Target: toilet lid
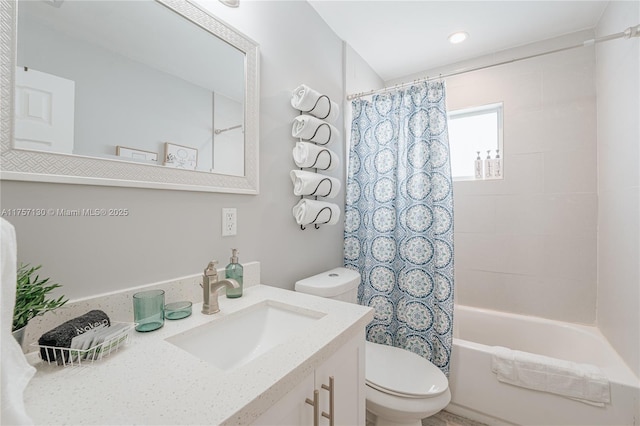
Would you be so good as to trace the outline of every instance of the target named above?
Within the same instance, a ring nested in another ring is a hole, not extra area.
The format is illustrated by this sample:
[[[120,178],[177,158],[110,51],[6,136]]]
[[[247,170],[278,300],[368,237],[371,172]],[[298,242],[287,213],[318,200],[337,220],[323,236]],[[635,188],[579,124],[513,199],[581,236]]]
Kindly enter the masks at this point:
[[[435,397],[446,391],[448,387],[448,381],[443,372],[426,359],[410,351],[386,345],[374,343],[366,341],[366,381],[368,385],[382,392],[401,396],[419,398]]]

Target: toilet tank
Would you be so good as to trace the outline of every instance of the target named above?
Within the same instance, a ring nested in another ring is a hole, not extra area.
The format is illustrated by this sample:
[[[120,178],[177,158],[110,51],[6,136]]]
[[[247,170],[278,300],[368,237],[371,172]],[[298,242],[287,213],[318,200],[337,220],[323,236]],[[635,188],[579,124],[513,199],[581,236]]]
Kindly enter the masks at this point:
[[[295,291],[352,303],[357,303],[357,296],[358,286],[360,282],[360,274],[356,271],[342,267],[340,267],[300,280],[295,283]]]

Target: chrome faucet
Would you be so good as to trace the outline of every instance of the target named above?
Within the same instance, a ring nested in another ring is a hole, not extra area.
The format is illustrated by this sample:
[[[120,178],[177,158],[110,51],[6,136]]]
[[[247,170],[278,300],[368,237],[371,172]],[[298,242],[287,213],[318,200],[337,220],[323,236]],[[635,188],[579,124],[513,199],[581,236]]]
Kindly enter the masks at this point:
[[[218,262],[214,260],[210,262],[204,271],[202,280],[203,296],[203,304],[202,313],[208,315],[214,314],[220,311],[218,300],[218,290],[223,287],[232,288],[239,288],[239,284],[236,280],[230,279],[226,279],[218,281],[218,276],[216,266]]]

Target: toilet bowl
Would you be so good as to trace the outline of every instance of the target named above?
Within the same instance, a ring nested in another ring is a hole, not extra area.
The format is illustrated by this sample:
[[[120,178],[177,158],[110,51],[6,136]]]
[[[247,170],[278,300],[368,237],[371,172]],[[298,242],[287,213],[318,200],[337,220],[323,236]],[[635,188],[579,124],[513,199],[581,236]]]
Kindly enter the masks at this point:
[[[399,348],[370,342],[366,342],[365,354],[366,364],[366,409],[377,417],[376,426],[399,425],[421,425],[421,419],[431,416],[442,410],[450,401],[451,397],[446,376],[434,365],[427,360],[409,351]]]
[[[371,422],[378,426],[406,425],[421,426],[421,419],[428,417],[444,409],[450,401],[451,397],[446,376],[432,363],[416,354],[403,349],[366,341],[365,351],[366,369],[366,397],[367,423]],[[295,290],[301,292],[357,304],[357,289],[360,282],[359,272],[345,268],[336,268],[329,271],[296,282]]]

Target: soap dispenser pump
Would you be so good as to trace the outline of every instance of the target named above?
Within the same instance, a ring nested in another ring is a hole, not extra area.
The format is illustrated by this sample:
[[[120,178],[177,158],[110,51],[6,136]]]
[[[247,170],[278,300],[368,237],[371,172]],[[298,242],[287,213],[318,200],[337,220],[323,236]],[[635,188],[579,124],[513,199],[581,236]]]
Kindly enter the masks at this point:
[[[229,263],[225,269],[225,278],[232,279],[236,280],[240,286],[237,288],[226,288],[226,294],[227,298],[238,298],[242,296],[243,288],[243,266],[238,263],[238,249],[232,249],[232,255]]]

